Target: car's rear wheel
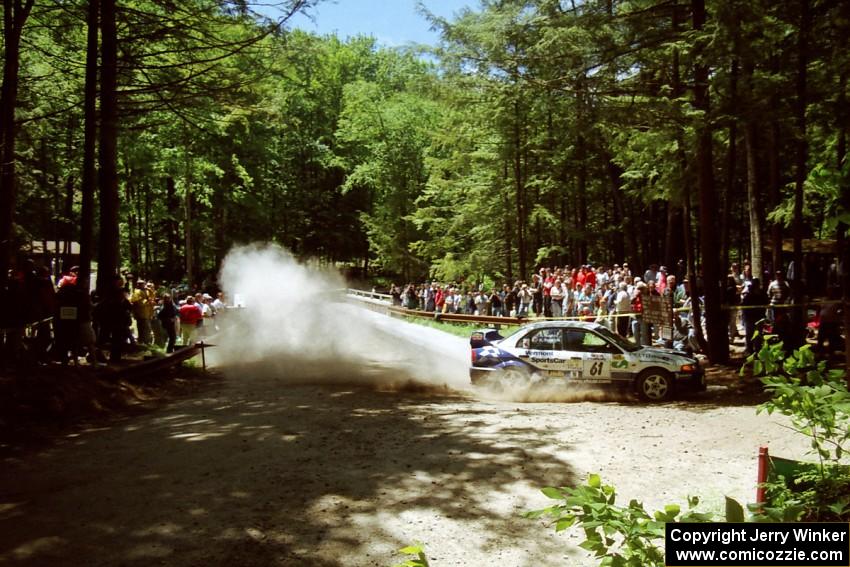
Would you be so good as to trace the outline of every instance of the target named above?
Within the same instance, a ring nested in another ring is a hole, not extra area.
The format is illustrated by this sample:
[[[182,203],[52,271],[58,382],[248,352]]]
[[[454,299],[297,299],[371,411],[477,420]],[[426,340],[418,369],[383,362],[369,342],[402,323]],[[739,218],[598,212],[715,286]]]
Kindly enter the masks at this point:
[[[523,384],[529,380],[530,375],[527,371],[515,366],[511,366],[501,370],[498,374],[499,380],[503,382],[506,385],[514,385]]]
[[[673,376],[665,370],[660,368],[652,368],[645,371],[639,375],[636,386],[638,395],[642,399],[648,401],[657,402],[666,401],[672,397],[674,388]]]

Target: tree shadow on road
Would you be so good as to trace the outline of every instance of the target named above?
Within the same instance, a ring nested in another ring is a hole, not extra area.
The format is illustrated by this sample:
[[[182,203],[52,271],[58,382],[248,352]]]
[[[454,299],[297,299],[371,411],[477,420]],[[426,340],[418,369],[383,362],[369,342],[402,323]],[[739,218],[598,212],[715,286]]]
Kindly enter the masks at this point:
[[[202,395],[74,439],[0,472],[0,559],[12,564],[127,565],[158,563],[172,565],[389,565],[397,561],[396,549],[415,540],[452,542],[430,553],[437,560],[441,553],[470,557],[471,565],[507,546],[534,548],[521,563],[534,566],[549,557],[564,557],[563,546],[536,523],[523,520],[520,513],[540,503],[527,500],[532,489],[550,485],[574,485],[576,478],[570,463],[554,456],[535,431],[516,427],[482,405],[470,406],[468,398],[439,387],[374,386],[386,368],[342,377],[344,384],[296,385],[281,379],[278,369],[244,367],[228,371],[228,379]]]

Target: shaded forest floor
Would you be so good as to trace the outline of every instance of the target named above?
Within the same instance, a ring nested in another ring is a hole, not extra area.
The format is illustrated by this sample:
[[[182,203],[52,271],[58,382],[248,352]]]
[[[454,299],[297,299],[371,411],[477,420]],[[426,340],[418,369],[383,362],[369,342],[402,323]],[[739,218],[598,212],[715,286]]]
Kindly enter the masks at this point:
[[[141,353],[128,356],[121,364],[96,368],[84,363],[77,367],[51,364],[0,374],[0,456],[40,446],[67,431],[79,427],[87,427],[113,418],[152,410],[173,399],[193,394],[216,376],[188,364],[168,369],[153,375],[122,377],[121,371],[142,360]]]

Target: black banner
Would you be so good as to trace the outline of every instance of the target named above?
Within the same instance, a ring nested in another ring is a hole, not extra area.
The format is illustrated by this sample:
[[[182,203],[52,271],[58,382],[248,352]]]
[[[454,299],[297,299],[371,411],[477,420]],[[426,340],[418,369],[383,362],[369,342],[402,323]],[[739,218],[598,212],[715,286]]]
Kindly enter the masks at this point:
[[[850,524],[831,523],[666,523],[666,566],[671,567],[711,567],[715,566],[740,567],[850,567]]]

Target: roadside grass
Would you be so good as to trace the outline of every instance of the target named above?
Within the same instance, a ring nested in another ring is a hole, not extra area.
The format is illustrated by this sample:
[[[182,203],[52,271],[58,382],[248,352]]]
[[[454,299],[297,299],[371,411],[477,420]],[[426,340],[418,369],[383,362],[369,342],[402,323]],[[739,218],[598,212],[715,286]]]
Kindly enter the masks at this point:
[[[459,337],[468,338],[472,332],[479,329],[491,327],[492,325],[483,324],[461,323],[438,321],[431,319],[427,319],[416,317],[402,317],[405,321],[427,327],[433,328]],[[505,336],[520,327],[516,325],[500,325],[500,333]]]

